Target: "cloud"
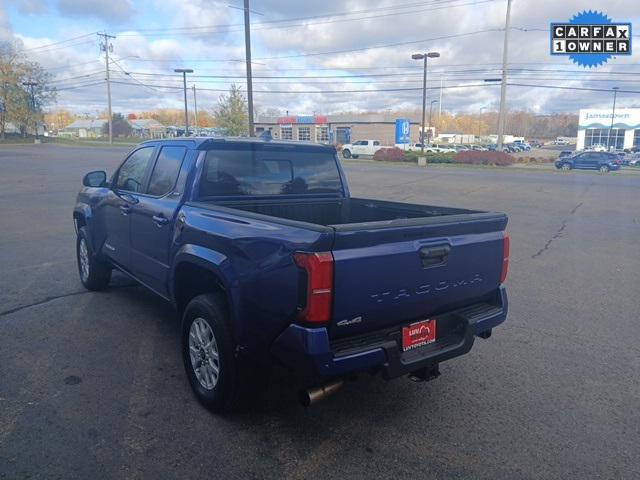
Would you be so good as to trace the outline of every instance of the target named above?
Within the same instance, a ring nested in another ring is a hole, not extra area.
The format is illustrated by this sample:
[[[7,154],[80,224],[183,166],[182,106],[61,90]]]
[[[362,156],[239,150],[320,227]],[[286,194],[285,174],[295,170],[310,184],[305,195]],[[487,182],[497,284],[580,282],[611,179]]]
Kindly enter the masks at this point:
[[[5,10],[0,8],[0,42],[10,42],[13,38],[13,33],[11,25],[7,14]]]
[[[445,3],[380,0],[324,0],[320,2],[301,2],[297,0],[254,0],[251,7],[264,15],[252,14],[252,37],[255,102],[262,110],[273,108],[294,113],[418,109],[421,104],[421,63],[410,59],[413,52],[437,50],[442,56],[429,62],[429,98],[439,98],[442,80],[443,109],[458,113],[498,109],[499,87],[485,83],[483,79],[500,77],[503,31],[463,34],[503,27],[506,1],[460,0]],[[235,83],[245,88],[242,12],[226,6],[227,2],[203,0],[138,0],[135,5],[141,15],[133,16],[133,2],[118,0],[106,2],[59,0],[66,32],[44,34],[39,38],[19,35],[28,49],[88,32],[86,22],[75,17],[91,15],[107,23],[127,22],[127,31],[109,31],[116,34],[113,55],[128,75],[113,65],[113,78],[133,85],[113,84],[114,109],[124,112],[160,107],[181,107],[181,89],[161,89],[165,85],[181,87],[181,79],[173,76],[173,67],[187,67],[196,70],[187,80],[198,87],[198,107],[210,110],[221,93]],[[548,22],[566,20],[585,7],[579,0],[540,0],[534,3],[513,2],[512,25],[529,31],[511,30],[509,47],[510,83],[611,88],[616,77],[602,74],[608,71],[619,72],[638,62],[638,56],[615,59],[584,80],[585,70],[572,64],[564,57],[551,57],[548,52]],[[509,86],[508,108],[550,113],[611,104],[610,93]],[[86,74],[100,82],[104,76],[95,70],[105,67],[95,44],[55,50],[55,56],[45,49],[33,51],[32,56],[61,78],[60,86],[76,86],[79,82],[63,79]],[[104,107],[105,85],[60,91],[58,106],[84,112]],[[628,2],[613,0],[606,4],[606,13],[616,21],[637,20],[628,18]],[[343,78],[285,78],[291,76],[379,75],[388,73],[396,75]],[[282,22],[278,20],[334,14],[347,11],[355,14]],[[0,27],[11,33],[7,18],[0,6]],[[626,105],[633,104],[635,96],[621,93],[618,98]],[[320,52],[355,50],[351,52],[314,55]],[[415,90],[373,92],[377,90],[402,88]],[[367,47],[400,43],[407,44],[378,48]],[[414,6],[403,9],[399,6],[410,3]],[[632,90],[634,84],[620,83]],[[326,91],[330,93],[306,93],[312,91]]]
[[[48,12],[48,6],[44,0],[9,0],[17,9],[19,13],[26,15],[39,15]]]
[[[98,19],[110,25],[124,23],[128,21],[134,16],[135,12],[132,0],[58,0],[57,5],[57,9],[62,16],[69,17],[90,17]]]

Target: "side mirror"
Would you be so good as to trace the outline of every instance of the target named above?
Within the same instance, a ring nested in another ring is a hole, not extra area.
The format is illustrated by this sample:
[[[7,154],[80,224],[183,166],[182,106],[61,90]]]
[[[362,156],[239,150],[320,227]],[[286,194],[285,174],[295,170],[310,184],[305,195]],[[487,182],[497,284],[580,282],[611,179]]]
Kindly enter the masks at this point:
[[[87,187],[102,187],[106,186],[107,182],[107,175],[105,171],[93,171],[86,174],[83,179],[83,185]]]

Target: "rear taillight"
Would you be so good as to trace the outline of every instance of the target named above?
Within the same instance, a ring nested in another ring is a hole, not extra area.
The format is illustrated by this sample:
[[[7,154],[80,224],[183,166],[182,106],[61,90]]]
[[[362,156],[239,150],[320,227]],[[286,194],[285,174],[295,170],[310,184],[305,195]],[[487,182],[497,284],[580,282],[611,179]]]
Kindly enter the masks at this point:
[[[303,322],[317,325],[326,323],[330,320],[333,292],[333,255],[329,252],[315,253],[297,252],[294,255],[294,260],[297,266],[305,270],[306,274],[306,300],[304,308],[298,312],[298,319]]]
[[[508,271],[509,260],[510,250],[510,239],[509,235],[505,232],[503,232],[503,257],[501,273],[500,279],[500,283],[504,283],[506,279]]]

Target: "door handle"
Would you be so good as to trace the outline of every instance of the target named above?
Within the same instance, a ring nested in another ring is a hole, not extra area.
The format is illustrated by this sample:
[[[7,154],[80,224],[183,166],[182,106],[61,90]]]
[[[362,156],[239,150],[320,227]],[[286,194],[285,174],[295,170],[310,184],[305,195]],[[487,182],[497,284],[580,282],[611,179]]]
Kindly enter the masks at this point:
[[[425,247],[420,250],[420,256],[423,267],[428,267],[440,265],[446,263],[449,254],[451,249],[450,245],[439,245],[437,246]]]
[[[163,226],[167,224],[169,221],[167,218],[161,215],[154,215],[152,218],[155,223],[159,226]]]
[[[131,207],[128,205],[122,205],[118,208],[120,208],[122,215],[128,215],[131,211]]]

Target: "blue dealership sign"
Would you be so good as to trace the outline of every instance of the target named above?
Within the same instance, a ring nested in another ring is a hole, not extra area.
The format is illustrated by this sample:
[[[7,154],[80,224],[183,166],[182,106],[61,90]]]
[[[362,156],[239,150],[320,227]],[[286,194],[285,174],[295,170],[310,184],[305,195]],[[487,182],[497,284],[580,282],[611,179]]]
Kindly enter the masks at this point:
[[[407,119],[396,119],[395,128],[395,144],[406,144],[410,143],[410,121]]]

